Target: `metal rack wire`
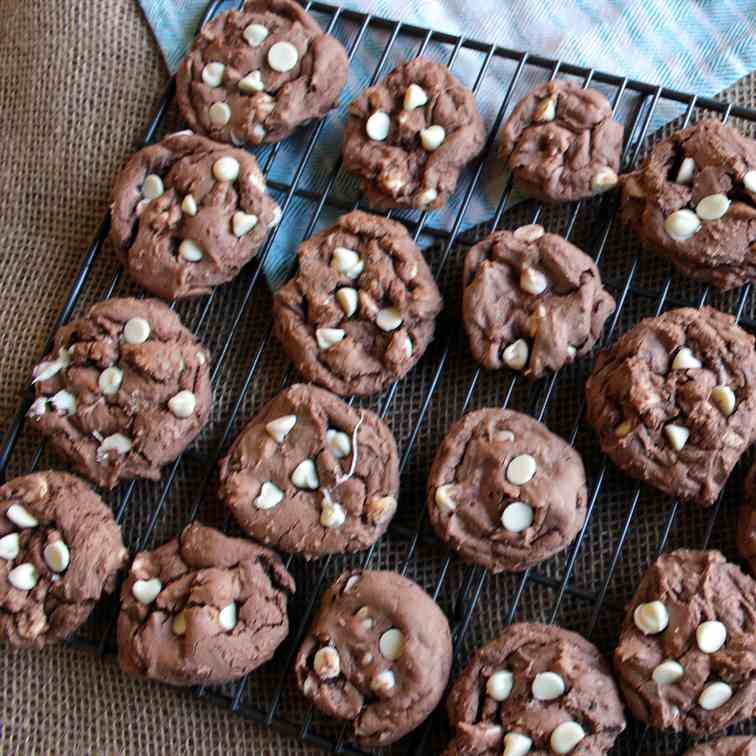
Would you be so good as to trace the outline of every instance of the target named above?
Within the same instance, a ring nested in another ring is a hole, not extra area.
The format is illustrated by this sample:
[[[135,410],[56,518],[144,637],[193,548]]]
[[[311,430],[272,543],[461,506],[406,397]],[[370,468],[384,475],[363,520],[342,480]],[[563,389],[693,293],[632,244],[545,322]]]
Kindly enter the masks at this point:
[[[475,646],[518,618],[554,622],[575,628],[610,652],[629,586],[653,557],[679,538],[688,546],[706,547],[712,539],[723,500],[706,513],[686,514],[692,525],[680,526],[681,506],[622,478],[597,451],[583,420],[582,386],[591,364],[568,367],[530,386],[510,373],[495,375],[469,364],[459,327],[439,328],[437,342],[414,372],[377,398],[361,401],[391,422],[400,444],[402,483],[401,513],[384,540],[352,558],[329,556],[309,568],[290,556],[284,561],[297,578],[299,589],[290,609],[292,631],[272,663],[230,687],[196,690],[199,696],[327,750],[352,754],[363,753],[349,742],[349,727],[325,720],[292,689],[291,663],[324,587],[346,566],[390,567],[420,582],[448,614],[453,633],[456,672]],[[352,63],[367,50],[375,64],[358,85],[373,84],[386,74],[393,57],[431,54],[452,68],[464,57],[473,92],[497,89],[485,151],[465,173],[449,212],[398,214],[425,250],[434,273],[453,303],[459,292],[459,263],[467,246],[494,228],[540,221],[584,247],[598,262],[606,285],[614,292],[618,306],[603,339],[608,342],[626,325],[674,305],[711,303],[731,311],[748,326],[754,325],[750,286],[730,297],[683,280],[658,262],[652,266],[615,222],[616,198],[609,196],[554,209],[534,203],[516,204],[511,178],[502,189],[487,222],[470,230],[473,203],[489,182],[495,140],[502,122],[532,77],[579,77],[582,84],[606,88],[616,114],[626,122],[623,170],[638,161],[660,108],[673,109],[679,128],[703,112],[756,124],[756,110],[696,96],[554,60],[316,2],[304,6],[322,20],[324,29],[341,37]],[[588,466],[590,492],[586,521],[573,545],[562,555],[518,575],[492,577],[479,567],[466,566],[439,547],[426,523],[423,485],[428,459],[451,419],[473,408],[493,403],[515,407],[545,422],[582,450]],[[309,216],[298,236],[306,239],[330,217],[361,205],[355,185],[349,185],[336,152],[326,171],[313,170],[313,158],[327,140],[324,131],[339,115],[308,126],[295,138],[293,151],[281,144],[254,151],[283,211],[283,222],[271,234],[258,257],[236,284],[221,288],[195,306],[179,306],[185,321],[196,333],[209,328],[216,318],[219,297],[228,304],[228,323],[219,330],[211,378],[219,391],[236,359],[234,391],[201,453],[187,452],[166,469],[162,482],[151,487],[131,481],[112,501],[119,524],[134,521],[126,535],[132,554],[152,546],[161,531],[203,515],[213,490],[212,470],[251,411],[295,377],[272,342],[262,270],[275,244],[283,242],[286,218],[304,205]],[[113,296],[127,285],[119,268],[102,291],[91,291],[110,224],[106,217],[87,252],[55,324],[55,330],[73,315],[87,292],[96,298]],[[45,446],[25,442],[24,417],[32,397],[26,396],[8,427],[0,451],[0,474],[33,469],[44,459]],[[670,753],[681,750],[682,739],[662,736],[633,723],[614,749],[618,753]],[[390,750],[397,753],[434,753],[448,736],[442,713],[437,712],[418,731]],[[109,651],[117,606],[107,601],[74,642]],[[170,116],[175,86],[171,83],[146,131],[145,144],[157,138]],[[640,511],[643,499],[657,499],[652,519],[657,524],[652,547],[638,533],[650,515]],[[176,507],[178,488],[190,466],[197,482],[187,506]],[[203,24],[217,13],[222,0],[208,5]],[[600,541],[603,565],[588,565]],[[639,548],[645,558],[622,558],[630,547]],[[412,408],[402,420],[397,405]],[[630,562],[629,575],[616,577]],[[590,566],[591,580],[582,580]]]

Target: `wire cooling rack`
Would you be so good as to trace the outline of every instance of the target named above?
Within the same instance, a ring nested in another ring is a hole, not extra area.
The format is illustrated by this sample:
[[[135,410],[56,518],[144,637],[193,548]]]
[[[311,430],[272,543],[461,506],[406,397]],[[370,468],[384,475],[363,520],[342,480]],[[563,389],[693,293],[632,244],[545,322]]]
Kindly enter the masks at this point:
[[[364,87],[379,80],[404,59],[423,54],[447,64],[475,93],[489,128],[485,153],[467,169],[448,208],[432,213],[396,213],[423,248],[447,302],[432,346],[412,373],[383,394],[354,402],[377,411],[391,425],[400,447],[402,482],[399,511],[386,537],[362,554],[329,557],[308,565],[296,557],[285,560],[299,587],[289,606],[291,632],[272,661],[234,685],[196,690],[197,695],[326,750],[351,754],[363,753],[350,740],[350,727],[321,715],[296,691],[291,662],[324,588],[344,569],[357,566],[397,570],[420,583],[444,609],[453,630],[456,676],[475,648],[497,636],[512,621],[554,622],[587,636],[609,656],[615,644],[623,610],[645,568],[665,549],[718,547],[734,560],[735,512],[743,466],[739,466],[719,502],[709,510],[683,506],[622,476],[605,460],[584,420],[583,390],[592,360],[583,360],[531,385],[508,372],[483,371],[470,360],[461,326],[461,264],[468,246],[497,227],[513,228],[536,220],[573,241],[597,259],[605,284],[617,299],[617,310],[606,326],[605,343],[642,318],[676,306],[709,304],[735,314],[747,329],[755,326],[750,287],[724,294],[678,276],[661,259],[644,252],[615,219],[616,196],[608,195],[555,208],[518,200],[493,147],[499,128],[514,104],[528,89],[547,78],[573,78],[605,92],[626,128],[622,170],[634,164],[661,133],[656,127],[666,121],[679,128],[705,115],[731,121],[745,133],[753,134],[756,110],[723,101],[699,97],[607,73],[312,1],[304,6],[345,45],[350,57],[350,77],[339,108],[326,119],[301,129],[285,143],[254,149],[284,216],[253,263],[235,280],[204,299],[176,304],[177,312],[213,353],[214,416],[200,440],[164,471],[162,482],[130,481],[108,496],[132,554],[168,540],[194,517],[238,533],[215,496],[217,461],[255,410],[297,377],[271,338],[270,295],[262,274],[263,264],[361,204],[357,182],[341,169],[339,143],[345,105]],[[450,424],[464,412],[484,406],[508,406],[536,417],[576,446],[585,460],[589,481],[588,517],[573,546],[525,573],[492,576],[451,556],[434,538],[425,518],[425,481],[434,453]],[[139,295],[109,254],[101,254],[110,228],[106,217],[86,254],[53,330],[98,300],[115,295]],[[32,394],[27,395],[7,428],[0,453],[0,473],[9,478],[35,468],[61,465],[23,424]],[[613,754],[680,754],[689,744],[686,738],[652,731],[631,719]],[[385,751],[392,753],[439,753],[451,736],[441,707],[417,731]],[[114,597],[102,602],[72,642],[112,653],[117,602]],[[177,126],[172,82],[147,129],[145,144]],[[209,3],[203,24],[218,12],[222,0]],[[754,732],[753,720],[737,731]]]

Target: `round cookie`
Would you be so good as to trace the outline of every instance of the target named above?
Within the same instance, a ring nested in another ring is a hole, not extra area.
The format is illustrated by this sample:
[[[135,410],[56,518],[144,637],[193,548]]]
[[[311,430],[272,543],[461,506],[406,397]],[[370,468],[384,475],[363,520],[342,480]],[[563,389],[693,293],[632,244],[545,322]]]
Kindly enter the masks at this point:
[[[712,741],[701,743],[686,752],[683,756],[756,756],[756,737],[742,736],[733,736],[731,737],[725,737]]]
[[[580,455],[564,441],[531,417],[507,409],[482,409],[467,414],[452,426],[437,453],[429,476],[427,502],[429,518],[438,536],[467,561],[479,564],[494,572],[523,570],[554,555],[572,542],[585,521],[587,502],[586,478]]]
[[[452,662],[451,634],[446,617],[432,599],[415,583],[394,572],[358,570],[343,573],[324,595],[318,611],[297,655],[295,670],[300,690],[321,710],[334,718],[352,721],[357,742],[363,747],[384,746],[397,740],[420,725],[434,709],[443,695]]]
[[[443,207],[456,186],[462,169],[481,152],[485,139],[485,128],[473,95],[445,66],[426,58],[417,58],[398,66],[379,84],[366,89],[349,107],[342,149],[344,167],[362,180],[361,188],[372,208],[413,208],[425,210]]]
[[[656,728],[687,732],[694,735],[709,735],[756,713],[756,582],[734,565],[727,563],[721,552],[680,549],[663,555],[648,569],[627,609],[614,659],[614,665],[626,702],[636,717]]]
[[[716,500],[736,462],[751,443],[756,416],[756,357],[753,337],[737,326],[734,318],[707,306],[700,310],[687,308],[669,311],[658,317],[644,319],[598,355],[594,371],[587,382],[587,418],[598,433],[601,448],[621,470],[679,499],[710,507]]]
[[[40,647],[64,639],[82,625],[103,593],[111,593],[115,590],[117,572],[124,566],[127,558],[120,531],[110,510],[97,495],[77,477],[62,472],[44,471],[13,479],[0,487],[0,638],[17,647]]]
[[[188,132],[180,132],[135,153],[114,182],[111,235],[122,261],[131,277],[150,293],[169,299],[208,294],[213,287],[230,281],[256,253],[270,229],[280,218],[280,209],[265,191],[265,180],[254,157],[246,151],[219,144]]]
[[[497,231],[472,247],[465,258],[463,316],[471,352],[478,362],[490,369],[500,369],[505,366],[524,373],[528,379],[537,379],[549,370],[555,370],[589,353],[600,336],[605,322],[615,309],[614,299],[603,287],[598,269],[593,260],[578,248],[558,235],[545,233],[541,225],[531,224],[512,231]]]
[[[756,252],[753,247],[753,226],[756,219],[756,142],[714,119],[706,119],[659,142],[649,156],[637,170],[623,177],[621,214],[624,221],[630,225],[644,243],[666,256],[685,275],[725,290],[756,281]]]
[[[303,242],[298,249],[299,272],[274,296],[273,307],[276,335],[290,358],[304,377],[340,395],[369,394],[382,390],[405,375],[421,358],[433,336],[435,319],[442,307],[442,298],[424,257],[402,224],[376,215],[355,211],[339,218],[335,225]]]
[[[744,485],[744,499],[740,508],[737,529],[737,542],[739,551],[742,557],[748,561],[752,574],[756,576],[756,464],[754,464],[749,472]]]
[[[623,707],[608,664],[595,646],[578,634],[557,627],[533,623],[519,623],[507,627],[499,637],[477,651],[470,663],[453,685],[448,698],[448,711],[451,724],[457,729],[457,737],[446,752],[446,756],[461,754],[478,754],[486,756],[567,753],[595,756],[607,753],[625,726]]]
[[[517,104],[501,131],[500,157],[508,162],[518,185],[531,196],[549,202],[573,201],[607,191],[617,185],[624,130],[622,124],[612,119],[612,108],[605,96],[596,90],[584,88],[570,80],[552,80],[536,87]]]
[[[160,479],[160,467],[176,458],[194,439],[208,420],[212,401],[207,351],[181,323],[179,317],[159,300],[115,298],[93,305],[85,316],[62,327],[55,336],[52,351],[32,371],[37,397],[27,414],[41,433],[48,438],[52,446],[81,473],[103,488],[113,488],[121,479],[136,478]]]
[[[347,79],[348,63],[345,49],[334,37],[323,33],[318,23],[293,0],[248,0],[242,9],[221,13],[201,30],[176,73],[176,96],[181,113],[193,130],[219,141],[240,145],[278,142],[290,135],[302,123],[325,116],[335,105]]]
[[[280,393],[263,408],[243,430],[220,465],[220,494],[243,529],[257,540],[289,553],[299,553],[309,560],[326,554],[352,552],[365,549],[383,535],[396,511],[399,488],[399,462],[394,436],[384,422],[371,411],[354,409],[327,391],[306,384],[296,384]]]
[[[217,684],[237,679],[269,660],[288,633],[287,596],[295,591],[294,581],[274,552],[247,540],[227,537],[218,531],[195,522],[183,529],[179,536],[153,551],[142,552],[136,556],[121,592],[121,607],[117,628],[119,665],[123,672],[175,685]]]

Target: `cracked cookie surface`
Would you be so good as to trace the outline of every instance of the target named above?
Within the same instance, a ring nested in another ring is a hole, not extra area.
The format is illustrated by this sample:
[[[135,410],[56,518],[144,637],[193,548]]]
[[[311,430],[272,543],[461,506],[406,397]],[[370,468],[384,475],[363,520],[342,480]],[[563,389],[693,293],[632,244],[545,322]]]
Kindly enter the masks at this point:
[[[350,104],[342,148],[345,169],[359,177],[369,205],[375,208],[398,208],[435,209],[444,206],[455,188],[463,168],[481,152],[485,139],[485,129],[473,95],[445,66],[425,58],[417,58],[399,66],[380,83],[367,89]]]
[[[458,733],[444,755],[497,756],[502,753],[526,754],[574,753],[588,756],[599,756],[608,752],[615,740],[625,727],[623,708],[609,665],[595,646],[578,634],[557,627],[533,623],[521,623],[508,626],[500,636],[477,651],[467,667],[453,685],[447,701],[450,721]]]
[[[177,538],[154,550],[141,552],[135,558],[121,592],[121,609],[118,620],[118,657],[121,671],[175,685],[217,684],[240,678],[269,659],[288,633],[287,597],[295,591],[294,581],[274,552],[247,540],[227,537],[218,531],[195,522],[185,528]]]
[[[254,157],[246,151],[219,144],[200,136],[182,132],[168,136],[157,144],[146,147],[133,155],[114,182],[111,233],[120,257],[132,279],[149,292],[167,299],[190,297],[208,293],[214,287],[232,280],[254,255],[280,217],[280,209],[266,192],[265,180]]]
[[[290,358],[304,377],[340,395],[369,394],[382,390],[405,375],[421,358],[433,336],[436,317],[442,307],[442,298],[424,257],[402,223],[355,210],[340,218],[336,224],[302,243],[298,250],[299,268],[294,277],[276,293],[273,303],[275,333]]]
[[[756,582],[716,551],[698,551],[681,549],[663,555],[648,569],[627,609],[614,659],[614,665],[626,702],[636,717],[656,728],[683,731],[696,735],[709,735],[756,713]]]
[[[117,298],[96,303],[84,316],[62,327],[55,336],[51,353],[33,369],[36,398],[28,413],[33,424],[77,470],[101,487],[113,488],[120,480],[130,478],[160,479],[160,467],[173,460],[194,440],[208,420],[212,402],[208,352],[181,323],[177,315],[160,301]]]
[[[578,248],[556,234],[546,233],[540,225],[532,224],[510,231],[497,231],[472,247],[465,257],[463,315],[471,352],[477,361],[491,369],[509,368],[523,372],[528,379],[537,379],[547,371],[553,371],[589,353],[600,336],[605,322],[615,308],[614,298],[603,288],[598,269],[592,259]]]
[[[706,306],[700,310],[689,308],[674,310],[640,322],[599,355],[586,387],[587,417],[598,434],[601,448],[622,471],[682,500],[712,506],[737,461],[751,443],[756,414],[756,360],[753,337],[740,328],[733,317]]]
[[[347,78],[348,66],[346,51],[334,37],[323,32],[317,22],[297,3],[290,0],[248,0],[242,9],[221,13],[202,29],[177,71],[176,86],[177,101],[182,114],[193,130],[219,141],[240,145],[278,142],[286,138],[302,123],[325,116],[335,105]]]
[[[738,548],[741,556],[749,562],[751,573],[756,577],[756,463],[750,469],[744,485],[744,499],[740,508],[737,529],[737,538]]]
[[[685,752],[684,756],[756,756],[756,737],[742,736],[733,736],[729,737],[725,737],[699,744]]]
[[[372,411],[353,409],[331,393],[309,385],[297,384],[282,392],[266,405],[243,430],[220,465],[220,494],[243,529],[256,539],[286,552],[303,554],[308,559],[326,554],[351,552],[365,549],[383,535],[396,511],[399,488],[399,464],[395,441],[389,428]]]
[[[451,666],[452,646],[448,622],[440,608],[417,584],[395,572],[358,570],[344,573],[324,594],[317,614],[297,655],[295,670],[300,689],[320,710],[331,716],[352,722],[358,743],[365,747],[384,746],[397,740],[421,724],[437,705],[444,691]]]
[[[714,119],[706,119],[661,141],[637,170],[622,177],[622,218],[638,235],[643,242],[667,257],[685,275],[725,290],[756,281],[756,142]]]
[[[612,108],[605,96],[596,90],[583,88],[573,81],[553,80],[536,87],[518,103],[502,129],[500,151],[501,158],[509,163],[517,183],[529,195],[548,202],[572,201],[610,190],[617,184],[624,130],[622,124],[612,119]]]
[[[0,487],[0,638],[17,647],[40,647],[64,639],[84,623],[101,595],[114,592],[117,573],[124,565],[128,556],[112,514],[101,498],[77,477],[62,472],[44,471],[13,479]]]

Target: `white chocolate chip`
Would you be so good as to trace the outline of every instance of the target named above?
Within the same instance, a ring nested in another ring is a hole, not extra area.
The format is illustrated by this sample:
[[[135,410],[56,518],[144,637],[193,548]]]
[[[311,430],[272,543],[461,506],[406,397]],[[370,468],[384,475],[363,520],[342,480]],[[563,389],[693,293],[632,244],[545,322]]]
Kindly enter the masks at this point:
[[[645,635],[653,635],[663,632],[668,625],[669,619],[668,611],[661,601],[657,600],[647,603],[643,603],[638,605],[635,610],[633,616],[635,626]]]
[[[344,589],[344,593],[349,593],[354,586],[358,584],[360,577],[359,575],[353,575],[348,578]]]
[[[367,119],[366,126],[366,133],[371,140],[380,141],[384,141],[388,136],[390,132],[391,124],[390,118],[388,114],[382,111],[376,111]]]
[[[185,260],[189,262],[198,262],[202,260],[204,256],[203,249],[193,241],[188,239],[181,242],[179,246],[179,255]]]
[[[659,685],[663,685],[674,684],[681,680],[684,675],[684,668],[676,661],[672,659],[667,659],[655,667],[652,673],[653,680]]]
[[[702,363],[696,358],[688,347],[682,347],[677,353],[672,363],[672,369],[697,369],[702,367]]]
[[[706,686],[701,693],[698,699],[699,706],[708,711],[714,710],[720,707],[729,701],[733,694],[732,688],[727,684],[723,682],[715,682]]]
[[[421,143],[424,149],[429,152],[435,151],[445,141],[446,133],[443,127],[439,125],[433,125],[420,131],[420,135]]]
[[[267,37],[269,33],[268,29],[266,27],[259,24],[254,23],[249,25],[244,29],[243,34],[244,39],[250,46],[255,47],[259,46]]]
[[[33,402],[28,411],[27,415],[32,418],[39,417],[44,414],[45,414],[46,410],[47,399],[44,397],[39,397]]]
[[[379,640],[379,649],[383,657],[390,661],[394,661],[400,658],[404,652],[405,638],[401,630],[397,628],[391,628],[382,634]]]
[[[346,513],[339,503],[324,499],[322,506],[320,520],[321,525],[328,528],[336,528],[341,526],[346,520]]]
[[[259,218],[254,214],[248,214],[237,210],[232,217],[232,229],[234,234],[238,239],[256,227]]]
[[[336,247],[332,256],[330,263],[331,267],[353,279],[357,278],[362,272],[364,268],[364,264],[358,253],[353,250],[343,247]]]
[[[323,350],[327,349],[343,340],[347,334],[343,329],[329,328],[320,328],[316,330],[316,340],[319,348]]]
[[[267,433],[279,444],[283,443],[286,437],[296,424],[298,418],[294,415],[287,415],[278,418],[266,424],[265,428]]]
[[[527,342],[523,339],[519,339],[507,347],[503,352],[503,360],[507,366],[514,370],[521,370],[527,365],[529,354],[529,348]]]
[[[401,326],[403,321],[399,310],[394,307],[380,309],[376,317],[376,323],[381,330],[388,332],[395,330]]]
[[[537,468],[535,459],[528,453],[518,455],[511,460],[507,466],[506,475],[507,480],[513,485],[522,486],[531,480],[535,474]]]
[[[253,143],[258,143],[262,142],[266,134],[265,130],[262,125],[258,124],[254,125],[252,132],[255,142]],[[272,105],[269,110],[266,106],[265,112],[263,115],[263,117],[268,114],[272,111]],[[262,113],[262,107],[258,105],[258,111]],[[271,226],[276,225],[278,221],[276,221],[271,223]],[[280,214],[278,219],[280,220]]]
[[[18,555],[20,550],[20,535],[17,533],[11,533],[0,538],[0,559],[11,561],[15,559]]]
[[[406,183],[401,177],[397,176],[390,176],[384,179],[381,179],[382,184],[385,189],[391,193],[394,194],[398,193],[406,184]]]
[[[456,508],[456,502],[450,497],[450,490],[451,486],[447,485],[437,487],[435,494],[435,502],[442,514],[451,514],[455,512]]]
[[[685,157],[681,164],[675,181],[680,184],[689,184],[692,182],[697,165],[692,157]]]
[[[344,458],[350,454],[352,449],[351,439],[349,435],[341,431],[330,429],[326,431],[326,445],[334,456],[338,459]]]
[[[735,394],[731,388],[725,385],[719,385],[713,388],[710,397],[712,401],[724,415],[728,417],[732,415],[736,407],[736,398]]]
[[[144,180],[142,190],[143,196],[148,200],[159,198],[164,192],[164,185],[161,177],[155,174],[149,174]]]
[[[727,631],[724,624],[715,620],[702,622],[696,630],[696,638],[699,649],[703,652],[709,654],[715,653],[723,647],[727,638]]]
[[[146,342],[151,333],[151,328],[149,322],[143,318],[135,317],[128,320],[125,325],[123,333],[124,340],[129,344],[138,344]]]
[[[254,502],[255,508],[266,510],[274,507],[284,499],[284,492],[273,483],[268,480],[262,484],[260,492]]]
[[[549,284],[548,278],[542,271],[534,267],[528,266],[522,269],[520,280],[520,287],[526,292],[535,295],[539,295],[545,291]]]
[[[371,630],[375,623],[374,620],[370,615],[369,612],[370,611],[368,606],[363,606],[355,612],[355,617],[359,619],[361,625],[367,630]]]
[[[428,101],[428,97],[426,92],[423,88],[413,82],[406,88],[403,104],[404,110],[414,110],[415,108],[424,106]]]
[[[230,603],[220,610],[218,618],[220,626],[226,631],[229,632],[233,630],[237,624],[238,614],[236,602],[232,602]]]
[[[137,601],[146,605],[150,604],[155,600],[162,590],[162,584],[159,578],[155,577],[147,580],[141,579],[134,582],[132,586],[132,594]]]
[[[508,698],[512,691],[514,680],[512,672],[505,670],[497,670],[488,679],[486,686],[486,692],[489,697],[498,702],[502,702]]]
[[[367,507],[367,512],[368,520],[374,524],[380,524],[392,518],[396,511],[398,503],[393,496],[384,496],[375,498],[369,501]]]
[[[337,290],[336,295],[336,299],[345,316],[350,317],[356,312],[358,304],[358,296],[357,292],[354,288],[346,287],[342,287]]]
[[[240,164],[235,158],[228,156],[224,156],[217,160],[213,165],[212,171],[214,176],[218,181],[235,182],[239,176],[240,168]]]
[[[550,739],[550,746],[553,752],[557,754],[568,754],[583,740],[586,734],[583,728],[577,722],[571,721],[567,721],[556,727],[552,733]]]
[[[47,380],[55,375],[61,370],[67,368],[71,363],[71,355],[69,350],[61,348],[56,359],[52,361],[44,362],[37,365],[33,370],[33,384]]]
[[[199,365],[205,365],[206,363],[206,356],[201,352],[197,352],[196,354],[196,358]]]
[[[38,526],[38,521],[26,508],[19,504],[12,504],[6,511],[6,517],[19,528],[32,528]]]
[[[504,739],[504,750],[501,756],[525,756],[529,753],[532,746],[532,739],[520,733],[513,732],[505,734]]]
[[[559,674],[549,671],[537,674],[532,683],[532,693],[535,699],[542,701],[552,701],[564,694],[566,687],[563,679]]]
[[[683,209],[674,212],[667,217],[664,223],[664,228],[667,234],[675,241],[684,241],[691,237],[700,229],[701,225],[699,218],[692,210]]]
[[[426,206],[430,204],[436,200],[438,196],[437,191],[433,188],[428,188],[419,195],[418,201],[421,206]]]
[[[290,71],[296,67],[299,59],[299,54],[297,49],[292,43],[285,41],[281,41],[272,45],[268,52],[268,63],[273,70],[282,73]]]
[[[673,449],[680,452],[684,447],[688,440],[690,432],[686,427],[678,424],[669,424],[664,427],[664,432]]]
[[[247,94],[264,91],[264,85],[260,70],[254,70],[238,82],[238,87],[240,91]]]
[[[402,350],[408,359],[412,357],[413,351],[413,346],[411,338],[408,336],[406,336],[403,341],[401,345]]]
[[[338,653],[335,648],[326,646],[318,650],[315,655],[313,661],[313,667],[317,675],[322,679],[333,679],[339,676],[340,672],[340,658]]]
[[[750,170],[743,176],[743,183],[746,190],[752,193],[756,193],[756,170]]]
[[[592,176],[591,183],[591,189],[594,191],[605,191],[615,186],[618,182],[618,177],[615,171],[608,167],[602,167]]]
[[[187,628],[186,613],[184,609],[175,616],[172,625],[172,630],[175,635],[180,636],[185,635]]]
[[[696,207],[696,215],[703,220],[708,221],[716,220],[724,216],[727,212],[731,203],[727,196],[722,193],[717,193],[705,197],[700,200]]]
[[[32,590],[36,585],[39,579],[39,574],[37,568],[31,563],[23,563],[12,569],[8,574],[8,580],[14,588],[24,591]]]
[[[77,403],[76,396],[65,390],[61,390],[51,397],[50,401],[57,412],[64,415],[74,414],[76,411]]]
[[[48,544],[44,549],[43,554],[45,562],[52,571],[56,573],[61,573],[65,571],[69,565],[70,561],[70,552],[68,547],[63,540],[58,540]]]
[[[202,69],[202,79],[209,87],[214,88],[220,87],[223,81],[223,77],[225,69],[224,63],[216,62],[210,62]]]
[[[510,431],[505,429],[505,430],[496,431],[493,437],[495,441],[503,443],[509,443],[514,442],[515,438],[514,434]]]
[[[188,390],[182,390],[173,396],[168,402],[168,407],[170,411],[176,418],[183,419],[190,417],[195,411],[197,403],[196,397],[194,393]]]
[[[227,103],[223,102],[215,102],[209,109],[208,114],[211,125],[218,128],[227,125],[231,118],[231,110]]]
[[[291,480],[297,488],[308,490],[317,490],[320,484],[315,463],[312,459],[304,459],[294,470],[291,476]]]
[[[103,370],[98,379],[98,386],[101,392],[107,396],[115,394],[120,387],[123,379],[123,372],[119,367],[112,366]]]
[[[553,121],[556,117],[556,98],[552,96],[541,99],[536,108],[534,115],[534,120],[538,122],[548,122]]]
[[[628,435],[632,432],[633,428],[633,423],[629,420],[624,420],[615,430],[615,432],[618,437],[622,438]]]
[[[102,462],[108,457],[108,453],[112,451],[120,455],[128,454],[132,446],[132,441],[127,437],[122,434],[117,433],[109,436],[104,439],[99,446],[96,455],[97,462]]]
[[[517,228],[513,233],[514,238],[518,240],[530,243],[535,241],[544,236],[545,232],[544,228],[538,224],[529,224]]]
[[[389,695],[395,686],[395,676],[393,672],[387,669],[374,676],[371,682],[371,688],[377,695]]]
[[[196,216],[198,211],[198,207],[193,195],[189,194],[184,197],[181,206],[181,208],[184,213],[190,216]]]
[[[532,525],[534,518],[533,508],[525,502],[516,501],[509,504],[504,510],[501,516],[501,521],[504,528],[511,532],[518,533],[524,531]]]

